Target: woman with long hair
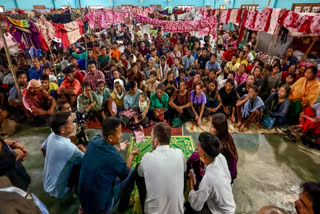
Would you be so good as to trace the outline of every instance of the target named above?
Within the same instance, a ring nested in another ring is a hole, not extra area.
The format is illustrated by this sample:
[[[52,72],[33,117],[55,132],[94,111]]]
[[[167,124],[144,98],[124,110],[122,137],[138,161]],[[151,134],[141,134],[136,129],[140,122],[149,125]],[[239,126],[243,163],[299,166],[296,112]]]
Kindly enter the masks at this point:
[[[221,113],[217,113],[212,116],[212,122],[211,133],[217,136],[220,140],[222,146],[221,148],[221,152],[225,157],[227,161],[232,180],[231,181],[232,184],[235,178],[236,180],[237,174],[237,166],[238,156],[236,147],[234,143],[233,139],[228,130],[228,124],[227,119],[225,115]]]

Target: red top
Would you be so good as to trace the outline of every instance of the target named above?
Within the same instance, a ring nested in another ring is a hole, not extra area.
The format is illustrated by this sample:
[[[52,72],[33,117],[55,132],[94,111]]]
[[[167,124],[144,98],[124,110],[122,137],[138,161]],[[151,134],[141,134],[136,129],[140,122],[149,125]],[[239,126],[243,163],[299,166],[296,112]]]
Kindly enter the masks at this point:
[[[235,52],[233,49],[232,51],[228,52],[230,51],[225,51],[222,56],[222,58],[228,60],[226,61],[231,61],[232,56]]]

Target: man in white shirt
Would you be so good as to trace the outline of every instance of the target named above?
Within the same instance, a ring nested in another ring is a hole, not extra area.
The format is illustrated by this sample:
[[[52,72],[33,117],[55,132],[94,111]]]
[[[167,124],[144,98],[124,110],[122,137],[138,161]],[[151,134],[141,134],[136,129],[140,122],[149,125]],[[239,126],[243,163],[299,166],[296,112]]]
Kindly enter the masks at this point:
[[[192,172],[189,173],[191,192],[190,190],[188,199],[191,206],[196,212],[202,210],[206,201],[211,214],[212,213],[234,214],[236,208],[231,187],[231,178],[226,159],[220,152],[221,145],[219,139],[215,136],[207,132],[205,132],[199,135],[198,149],[197,150],[199,154],[200,160],[206,167],[206,171],[197,191],[194,190],[194,186],[193,184],[194,180]]]
[[[179,149],[173,148],[169,148],[169,146],[171,135],[171,128],[167,123],[161,122],[156,124],[153,128],[151,136],[151,143],[153,151],[154,152],[145,154],[142,159],[140,164],[137,168],[138,173],[137,184],[140,196],[140,200],[146,214],[175,214],[184,213],[184,197],[183,193],[184,189],[184,180],[185,164],[183,152]],[[145,188],[141,181],[144,176]],[[146,196],[145,193],[144,187],[146,190]]]

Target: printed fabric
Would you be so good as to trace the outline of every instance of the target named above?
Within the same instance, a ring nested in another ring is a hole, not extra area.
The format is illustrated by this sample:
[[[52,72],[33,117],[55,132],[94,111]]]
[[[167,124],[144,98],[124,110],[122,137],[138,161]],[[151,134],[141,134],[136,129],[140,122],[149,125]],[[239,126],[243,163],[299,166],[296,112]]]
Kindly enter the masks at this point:
[[[39,19],[36,23],[37,26],[42,34],[43,38],[46,42],[48,46],[50,46],[54,37],[55,33],[55,29],[53,25],[48,21],[46,19],[42,14]]]
[[[271,15],[272,19],[270,19],[270,23],[269,27],[267,31],[267,33],[273,35],[275,32],[276,28],[278,24],[278,20],[285,11],[285,9],[276,8],[275,10],[274,8]]]
[[[55,41],[61,41],[63,47],[67,47],[71,44],[75,42],[82,37],[83,33],[84,33],[83,24],[82,20],[80,19],[77,20],[66,24],[62,24],[52,23],[52,24],[55,28],[56,32],[54,38]]]
[[[255,21],[254,29],[257,31],[267,31],[269,27],[270,23],[270,20],[272,12],[272,8],[265,8],[257,13]]]
[[[229,10],[220,10],[220,24],[228,24],[228,22],[230,18],[231,9],[227,9]]]
[[[147,17],[138,15],[135,15],[135,17],[136,23],[149,24],[159,27],[163,27],[163,31],[176,33],[183,32],[199,31],[205,28],[209,28],[211,34],[215,35],[215,29],[217,24],[217,20],[215,16],[198,20],[188,21],[165,21],[157,19]]]
[[[240,23],[240,20],[236,18],[238,18],[239,11],[242,11],[239,9],[232,9],[230,14],[230,18],[229,22],[234,23]]]
[[[246,22],[245,23],[245,27],[250,30],[255,30],[255,23],[256,17],[258,12],[252,11],[248,11],[247,16]]]
[[[316,16],[304,15],[296,13],[292,11],[286,11],[279,19],[278,21],[281,26],[283,26],[289,30],[289,32],[298,32],[302,33],[306,35],[319,35],[320,33],[320,16]]]

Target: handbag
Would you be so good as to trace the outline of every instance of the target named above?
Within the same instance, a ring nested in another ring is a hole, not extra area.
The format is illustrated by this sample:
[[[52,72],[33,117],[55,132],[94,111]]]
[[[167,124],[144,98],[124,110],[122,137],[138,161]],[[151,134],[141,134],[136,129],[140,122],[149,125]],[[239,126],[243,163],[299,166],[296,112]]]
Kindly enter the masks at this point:
[[[276,120],[276,119],[268,115],[264,114],[262,120],[262,125],[268,129],[272,129]]]

